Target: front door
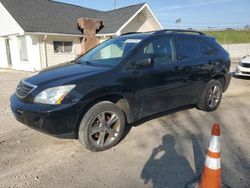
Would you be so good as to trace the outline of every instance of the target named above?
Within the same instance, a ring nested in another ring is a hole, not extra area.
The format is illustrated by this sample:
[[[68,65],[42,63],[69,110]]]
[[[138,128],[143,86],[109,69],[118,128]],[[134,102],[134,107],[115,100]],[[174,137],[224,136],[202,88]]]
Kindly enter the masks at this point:
[[[149,67],[139,68],[134,71],[134,85],[136,86],[137,106],[138,111],[136,114],[141,118],[150,115],[172,108],[176,107],[181,105],[179,98],[182,94],[182,78],[181,69],[178,68],[179,66],[176,58],[174,44],[172,39],[166,36],[162,36],[153,39],[144,45],[138,52],[137,59],[148,57],[153,59],[153,65]]]
[[[9,39],[5,39],[6,53],[7,58],[8,66],[12,66],[11,54],[10,47]]]

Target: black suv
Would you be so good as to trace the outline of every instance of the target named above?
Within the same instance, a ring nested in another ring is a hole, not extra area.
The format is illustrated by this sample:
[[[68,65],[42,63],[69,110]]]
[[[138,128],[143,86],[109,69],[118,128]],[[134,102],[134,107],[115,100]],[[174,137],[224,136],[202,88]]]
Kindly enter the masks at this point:
[[[63,138],[78,138],[82,144],[92,151],[100,151],[110,148],[119,142],[123,134],[126,125],[148,116],[164,111],[186,105],[194,104],[199,109],[207,111],[215,111],[220,104],[223,92],[228,88],[231,77],[229,71],[231,62],[228,54],[214,39],[198,31],[174,30],[162,30],[148,33],[130,33],[114,38],[102,43],[74,61],[44,70],[34,76],[21,80],[11,99],[11,108],[17,120],[39,131]]]

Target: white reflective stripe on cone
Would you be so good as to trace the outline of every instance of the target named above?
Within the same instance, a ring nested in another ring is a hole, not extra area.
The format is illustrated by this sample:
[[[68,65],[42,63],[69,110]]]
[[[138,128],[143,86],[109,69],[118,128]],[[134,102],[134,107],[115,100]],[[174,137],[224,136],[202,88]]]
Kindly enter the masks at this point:
[[[206,158],[205,164],[208,168],[216,170],[221,168],[220,159],[221,158],[212,158],[208,156]]]
[[[209,149],[211,152],[218,153],[220,152],[220,145],[219,136],[212,136],[210,140],[210,144]]]

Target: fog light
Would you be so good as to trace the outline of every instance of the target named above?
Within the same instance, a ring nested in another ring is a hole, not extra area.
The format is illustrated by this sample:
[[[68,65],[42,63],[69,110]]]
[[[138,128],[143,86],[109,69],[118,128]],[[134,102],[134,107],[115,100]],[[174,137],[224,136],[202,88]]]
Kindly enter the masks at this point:
[[[19,109],[17,109],[16,112],[19,116],[22,116],[23,115],[23,111]]]
[[[35,117],[34,123],[35,125],[41,127],[43,123],[43,119],[39,117],[37,117],[36,119]]]

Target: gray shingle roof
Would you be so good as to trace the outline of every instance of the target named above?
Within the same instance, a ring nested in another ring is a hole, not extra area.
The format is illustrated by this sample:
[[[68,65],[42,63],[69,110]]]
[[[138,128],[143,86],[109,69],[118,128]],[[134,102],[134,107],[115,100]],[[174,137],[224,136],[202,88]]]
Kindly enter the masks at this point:
[[[54,33],[67,34],[80,35],[82,34],[78,27],[77,23],[77,19],[82,17],[91,18],[102,19],[104,27],[99,31],[99,34],[115,33],[119,28],[141,8],[145,4],[140,4],[105,12],[64,3],[56,2],[48,0],[0,0],[3,5],[15,19],[25,32],[35,32]]]
[[[129,20],[144,4],[136,4],[138,5],[134,5],[118,9],[106,12],[104,12],[102,17],[99,18],[103,21],[104,27],[99,33],[100,34],[110,33],[114,33],[125,24],[125,22]],[[105,26],[106,24],[106,28]]]

